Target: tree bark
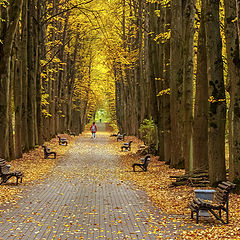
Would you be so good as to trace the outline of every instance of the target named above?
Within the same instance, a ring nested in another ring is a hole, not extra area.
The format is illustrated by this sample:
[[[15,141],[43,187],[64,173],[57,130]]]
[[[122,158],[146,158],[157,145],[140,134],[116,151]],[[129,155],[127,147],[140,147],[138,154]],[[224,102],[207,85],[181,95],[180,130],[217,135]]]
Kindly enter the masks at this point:
[[[15,75],[15,67],[16,51],[14,51],[14,47],[15,49],[14,45],[11,54],[11,58],[10,75],[10,83],[9,100],[9,138],[9,156],[10,160],[16,159],[15,158],[15,148],[13,132],[13,117],[14,107],[14,103],[13,98],[14,100],[13,91],[13,87]]]
[[[36,67],[37,55],[36,57],[37,48],[35,40],[36,36],[34,18],[35,20],[35,1],[29,1],[28,4],[28,38],[27,42],[28,50],[28,99],[28,111],[27,115],[28,115],[27,121],[28,125],[28,133],[29,147],[30,149],[34,148],[37,142],[36,127]]]
[[[21,158],[22,156],[22,138],[21,134],[22,122],[22,71],[21,73],[22,68],[21,61],[18,59],[16,59],[15,62],[15,69],[14,73],[15,77],[14,78],[14,95],[15,115],[15,150],[16,158]]]
[[[164,94],[163,97],[163,109],[164,113],[163,117],[164,145],[164,160],[166,164],[170,164],[171,158],[171,134],[170,136],[171,130],[170,109],[170,95],[168,94]],[[163,89],[169,89],[170,87],[170,39],[169,39],[165,42],[164,47],[163,56],[164,60],[163,79]],[[170,31],[171,17],[171,11],[170,7],[166,6],[164,12],[164,23],[165,21],[164,27],[164,31],[166,32]]]
[[[27,38],[28,24],[28,0],[23,1],[22,21],[22,25],[21,42],[21,49],[22,69],[22,126],[21,130],[22,142],[22,147],[24,152],[28,151],[29,150],[28,125],[27,121],[28,115],[28,67],[27,48],[28,36]]]
[[[229,176],[230,180],[239,184],[240,182],[240,72],[239,43],[237,23],[239,23],[239,21],[236,22],[235,20],[237,16],[236,8],[236,4],[235,0],[224,1],[225,11],[225,29],[226,43],[227,55],[229,88],[230,96],[229,122],[229,144],[230,142],[229,151]]]
[[[193,166],[194,170],[208,170],[208,94],[205,93],[208,92],[207,64],[206,47],[206,39],[204,21],[204,9],[202,6],[200,25],[199,33],[198,38],[198,47],[197,64],[196,85],[195,104],[194,109],[194,113],[193,136],[193,151],[194,161]]]
[[[67,76],[68,96],[67,102],[68,101],[67,107],[68,105],[67,123],[67,129],[71,129],[72,124],[72,101],[74,88],[76,72],[77,71],[76,66],[77,54],[79,46],[79,32],[77,32],[75,40],[74,48],[74,52],[72,58],[72,59],[69,57],[67,57],[68,65],[67,73],[68,72]],[[79,129],[78,132],[79,134]]]
[[[184,128],[183,139],[184,144],[183,145],[183,155],[185,163],[185,169],[187,172],[193,170],[193,139],[192,135],[193,107],[193,65],[194,57],[193,53],[194,35],[195,31],[194,29],[196,0],[187,0],[184,9],[184,18],[183,16],[184,31],[183,35],[184,39],[183,56],[184,61],[183,74],[183,124]]]
[[[12,46],[20,15],[22,7],[22,0],[10,0],[7,9],[1,8],[2,14],[2,18],[6,21],[2,22],[0,37],[2,41],[0,44],[0,123],[1,121],[0,128],[0,157],[5,158],[9,158],[9,109],[10,74],[10,63]]]
[[[217,183],[226,179],[225,154],[225,134],[226,112],[226,108],[225,91],[223,73],[222,48],[222,42],[220,34],[219,13],[219,0],[215,1],[211,1],[204,0],[204,4],[206,39],[207,63],[208,74],[209,90],[209,146],[208,150],[209,162],[209,174],[211,186]]]
[[[182,125],[181,107],[182,99],[182,94],[183,72],[183,48],[182,43],[183,37],[182,20],[182,0],[173,0],[172,3],[171,28],[170,53],[170,92],[171,90],[170,99],[170,103],[171,111],[170,109],[171,119],[171,161],[170,166],[177,168],[184,168],[184,162],[182,154],[182,133],[181,129]]]
[[[236,4],[236,10],[237,22],[238,38],[239,50],[240,48],[240,0],[235,0]]]
[[[150,26],[149,7],[150,3],[145,3],[144,26],[145,31],[144,34],[144,57],[145,69],[144,73],[145,83],[145,95],[146,93],[145,101],[144,105],[146,110],[144,117],[145,118],[149,118],[150,116],[150,107],[149,109],[150,101],[150,58],[149,56],[150,52],[149,48],[150,44],[149,45],[150,37],[149,35],[150,31]]]
[[[40,29],[40,24],[41,18],[45,11],[45,6],[42,5],[41,1],[37,1],[37,11],[36,15],[37,23],[35,27],[36,35],[37,54],[36,55],[36,128],[36,134],[37,138],[36,140],[36,144],[41,145],[44,143],[43,124],[42,105],[41,106],[42,96],[42,84],[41,73],[42,71],[40,59],[42,55],[44,48],[42,45],[46,44],[45,43],[44,39],[43,41],[43,37],[45,30],[43,25]]]

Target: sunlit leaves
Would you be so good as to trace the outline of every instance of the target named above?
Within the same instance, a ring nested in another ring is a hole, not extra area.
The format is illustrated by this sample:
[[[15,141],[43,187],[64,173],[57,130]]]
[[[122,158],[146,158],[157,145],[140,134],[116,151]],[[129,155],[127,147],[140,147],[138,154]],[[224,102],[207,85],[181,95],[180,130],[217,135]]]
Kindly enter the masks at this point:
[[[169,32],[164,32],[157,35],[154,39],[154,41],[158,42],[161,41],[159,42],[164,43],[168,41],[171,37],[171,30],[167,31]]]
[[[161,91],[157,94],[158,98],[160,96],[166,95],[170,95],[170,88],[166,89],[165,89]]]
[[[6,8],[9,4],[8,0],[0,0],[0,6]]]
[[[128,181],[133,181],[140,189],[144,189],[155,204],[157,206],[166,213],[173,214],[172,221],[174,223],[181,221],[182,222],[181,226],[185,226],[187,228],[181,232],[179,239],[240,239],[240,229],[239,225],[240,219],[240,196],[235,194],[230,194],[230,201],[229,205],[230,215],[230,220],[229,224],[224,225],[220,223],[214,218],[208,219],[204,218],[200,218],[200,223],[195,226],[195,220],[190,219],[190,211],[188,207],[188,203],[194,196],[194,188],[187,186],[181,186],[173,188],[169,187],[171,183],[170,175],[181,175],[185,172],[183,170],[171,169],[161,161],[158,161],[156,157],[152,157],[147,172],[132,172],[132,164],[139,161],[140,156],[128,152],[121,153],[122,164],[118,170],[117,175],[120,179]],[[120,144],[113,141],[111,144],[113,149],[117,150],[119,148]],[[135,146],[143,144],[138,139],[134,138]],[[162,224],[165,224],[165,219],[161,219]],[[131,151],[136,153],[136,148]],[[186,224],[190,224],[188,228]],[[180,218],[177,217],[179,214]]]

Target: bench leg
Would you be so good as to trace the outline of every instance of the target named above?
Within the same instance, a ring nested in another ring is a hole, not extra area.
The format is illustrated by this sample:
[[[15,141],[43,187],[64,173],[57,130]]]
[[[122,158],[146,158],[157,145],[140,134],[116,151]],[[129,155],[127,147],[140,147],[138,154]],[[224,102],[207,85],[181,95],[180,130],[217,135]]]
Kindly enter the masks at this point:
[[[211,215],[214,215],[216,219],[220,220],[223,224],[224,224],[228,223],[226,222],[221,218],[219,217],[221,216],[219,216],[211,209],[208,210],[213,214]],[[226,213],[227,215],[227,212]]]
[[[191,219],[193,219],[193,211],[191,211]]]
[[[197,210],[196,215],[196,222],[198,225],[199,221],[199,212]]]
[[[121,147],[122,151],[124,150],[122,149],[128,150],[128,147],[124,146]]]
[[[145,168],[141,165],[139,165],[144,172],[145,170]]]
[[[226,212],[226,222],[228,225],[229,221],[229,214],[227,210]]]

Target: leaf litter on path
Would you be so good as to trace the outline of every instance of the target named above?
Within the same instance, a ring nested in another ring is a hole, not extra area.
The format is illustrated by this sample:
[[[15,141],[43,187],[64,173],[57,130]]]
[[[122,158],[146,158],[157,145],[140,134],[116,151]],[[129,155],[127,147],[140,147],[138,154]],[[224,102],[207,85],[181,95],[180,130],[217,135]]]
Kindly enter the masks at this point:
[[[9,171],[21,171],[24,175],[23,179],[23,183],[20,183],[17,187],[15,184],[16,180],[13,176],[6,184],[0,186],[0,204],[10,202],[15,203],[20,196],[19,194],[22,192],[22,186],[32,183],[37,180],[42,180],[46,175],[48,173],[52,170],[56,163],[56,159],[49,158],[44,160],[43,147],[39,146],[34,149],[28,152],[23,154],[22,158],[17,159],[10,162],[11,167]],[[66,135],[62,135],[67,138],[68,142],[68,146],[63,146],[59,145],[58,139],[57,137],[52,139],[48,142],[46,142],[42,145],[45,145],[51,149],[51,151],[55,151],[57,154],[57,158],[58,158],[64,155],[76,138]]]
[[[203,219],[197,226],[194,220],[190,220],[190,211],[187,206],[188,202],[193,198],[193,188],[188,186],[182,186],[173,188],[169,188],[171,181],[169,175],[180,175],[184,173],[184,170],[171,169],[156,157],[151,157],[151,161],[149,165],[148,172],[132,172],[132,164],[139,161],[140,156],[136,156],[137,147],[143,143],[135,137],[129,137],[124,141],[134,140],[131,152],[121,152],[120,149],[122,142],[116,142],[115,138],[110,138],[109,143],[104,145],[98,145],[99,150],[106,149],[112,154],[120,157],[121,161],[117,163],[116,176],[122,181],[131,181],[137,186],[145,191],[153,203],[163,211],[171,216],[170,220],[174,224],[183,221],[183,228],[186,224],[186,229],[181,234],[180,239],[240,239],[240,229],[239,225],[240,219],[240,197],[235,194],[230,194],[230,223],[227,225],[223,225],[216,220],[206,221]],[[16,202],[20,192],[22,191],[21,185],[25,185],[30,184],[37,180],[42,179],[52,170],[56,162],[54,159],[44,159],[42,147],[38,147],[28,153],[24,154],[22,158],[11,162],[11,170],[21,170],[24,174],[23,183],[16,187],[13,183],[15,179],[9,180],[10,184],[0,185],[0,204],[4,202]],[[58,140],[56,137],[46,144],[53,151],[57,151],[57,157],[61,156],[68,150],[71,143],[73,143],[75,138],[65,136],[70,143],[67,147],[58,145]],[[81,178],[89,176],[94,176],[101,181],[107,178],[107,172],[104,174],[96,168],[90,169],[83,169]],[[170,218],[162,217],[159,221],[153,214],[146,222],[157,222],[157,224],[162,226],[162,232]],[[89,152],[93,146],[91,143],[85,145],[79,152]],[[155,232],[161,230],[154,224],[150,232]],[[177,225],[172,228],[178,230]],[[159,239],[163,238],[159,234]],[[80,174],[76,172],[75,175]],[[106,162],[108,161],[106,157]]]
[[[189,186],[168,187],[171,183],[170,175],[181,175],[185,173],[184,170],[172,169],[162,161],[158,161],[158,157],[151,156],[151,160],[149,164],[147,172],[133,172],[132,168],[132,164],[140,161],[141,156],[137,155],[136,153],[139,148],[139,146],[143,144],[140,140],[134,137],[127,137],[125,141],[133,140],[132,152],[121,152],[120,148],[122,144],[111,138],[110,143],[112,150],[118,152],[121,158],[121,164],[116,173],[119,178],[123,181],[132,181],[136,186],[145,191],[155,205],[160,209],[167,214],[172,215],[171,221],[176,222],[183,221],[183,225],[187,226],[185,230],[181,231],[180,239],[240,239],[240,196],[236,194],[230,194],[229,209],[229,217],[230,221],[229,224],[224,225],[213,217],[209,219],[200,218],[200,224],[195,224],[195,218],[193,221],[190,217],[190,210],[188,206],[189,201],[194,197],[194,188]],[[165,224],[162,218],[162,224]]]

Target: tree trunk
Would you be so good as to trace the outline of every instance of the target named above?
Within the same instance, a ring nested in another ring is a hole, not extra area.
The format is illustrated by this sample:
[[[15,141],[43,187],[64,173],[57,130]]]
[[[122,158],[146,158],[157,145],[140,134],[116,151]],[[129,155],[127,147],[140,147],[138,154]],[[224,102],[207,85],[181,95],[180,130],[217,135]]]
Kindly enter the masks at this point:
[[[208,147],[209,155],[209,174],[211,186],[217,183],[226,179],[225,154],[225,134],[226,112],[226,108],[225,91],[223,75],[222,47],[222,42],[220,34],[219,15],[219,0],[210,2],[206,0],[204,0],[204,4],[206,39],[207,63],[208,74],[209,90],[209,148]]]
[[[0,125],[0,157],[9,158],[9,108],[10,74],[10,63],[12,46],[20,15],[22,7],[22,0],[10,0],[7,9],[1,7],[1,11],[2,13],[1,18],[5,20],[1,22],[1,30],[0,34],[1,38],[0,47],[0,120],[1,124]],[[8,15],[6,14],[8,10]]]
[[[235,0],[224,0],[225,12],[225,31],[226,41],[227,55],[228,71],[229,87],[230,97],[229,122],[229,141],[230,145],[229,150],[229,168],[230,172],[229,176],[230,180],[235,182],[240,183],[240,73],[239,66],[240,68],[239,47],[239,42],[237,24],[235,20],[237,16],[236,11],[236,4]]]
[[[170,87],[171,95],[170,93],[171,131],[171,162],[170,166],[177,168],[184,168],[184,163],[182,153],[182,133],[181,129],[182,125],[182,119],[180,111],[181,111],[182,95],[183,71],[183,51],[182,42],[183,36],[182,38],[183,33],[182,26],[182,0],[173,0],[172,3],[171,28],[170,53]]]
[[[208,92],[207,64],[206,47],[206,41],[204,21],[204,10],[202,6],[199,34],[198,39],[198,48],[197,63],[196,86],[195,102],[194,113],[193,136],[193,151],[194,161],[193,166],[194,170],[208,170],[208,94],[205,93]]]
[[[37,1],[37,12],[36,16],[38,24],[35,26],[36,36],[36,42],[37,48],[36,53],[36,122],[36,128],[35,126],[36,132],[36,137],[37,135],[36,143],[41,146],[44,142],[43,129],[43,119],[41,102],[42,96],[42,85],[41,72],[42,70],[40,61],[41,55],[42,57],[44,47],[40,45],[42,45],[46,43],[43,41],[44,27],[40,28],[40,23],[42,14],[44,13],[43,11],[45,7],[41,5],[41,1]]]
[[[14,73],[15,67],[16,51],[14,51],[14,47],[13,47],[11,59],[10,76],[10,83],[9,100],[9,105],[10,103],[9,112],[9,157],[11,160],[15,159],[15,148],[13,132],[13,113],[14,109],[13,92],[13,87],[15,74]]]
[[[34,24],[35,10],[35,1],[29,1],[28,4],[28,39],[27,44],[28,42],[28,122],[27,120],[28,126],[28,132],[29,148],[31,149],[35,147],[37,141],[36,130],[36,67],[36,51],[37,51],[35,43],[35,38],[36,36],[34,27],[35,23]]]
[[[171,131],[170,110],[170,95],[168,94],[164,94],[163,97],[163,109],[164,113],[163,117],[164,145],[164,160],[166,164],[170,164],[171,158],[171,134],[170,136]],[[164,60],[163,79],[163,89],[167,90],[168,89],[170,88],[170,41],[169,39],[165,42],[164,47],[164,53],[163,51],[164,57],[163,55]],[[164,28],[164,32],[169,32],[171,27],[170,28],[171,20],[171,11],[170,7],[166,6],[164,10],[164,23],[165,21]]]
[[[22,156],[22,138],[21,134],[22,122],[22,70],[21,60],[17,59],[15,61],[15,69],[14,85],[14,95],[15,115],[15,150],[16,158],[21,158]]]
[[[240,0],[235,0],[236,4],[236,9],[237,23],[238,36],[238,40],[239,48],[240,50]]]
[[[183,155],[185,163],[185,169],[187,172],[193,170],[193,146],[192,132],[193,110],[193,65],[194,57],[193,53],[194,35],[195,32],[194,29],[196,0],[187,0],[184,9],[184,15],[183,19],[184,29],[184,38],[183,57],[184,61],[183,74],[183,124],[184,128],[183,139],[184,144],[183,145]]]
[[[149,101],[150,114],[149,118],[152,117],[156,124],[157,122],[158,124],[158,106],[157,93],[158,95],[155,78],[157,78],[157,75],[159,75],[159,71],[158,70],[159,66],[158,51],[157,53],[158,47],[157,49],[157,44],[154,40],[154,36],[151,36],[148,41],[149,45],[148,47],[149,51],[149,55],[150,61],[149,59],[150,67],[150,74],[149,78],[150,82],[150,103]],[[155,15],[155,4],[150,4],[149,15],[150,15],[149,22],[150,32],[154,32],[157,30],[156,27],[156,20],[157,22]]]
[[[27,45],[28,39],[27,35],[28,27],[28,0],[25,0],[23,4],[22,19],[22,28],[21,45],[21,49],[22,69],[22,126],[21,130],[22,144],[23,151],[25,152],[29,150],[28,125],[27,121],[28,115],[28,66],[27,49]]]

